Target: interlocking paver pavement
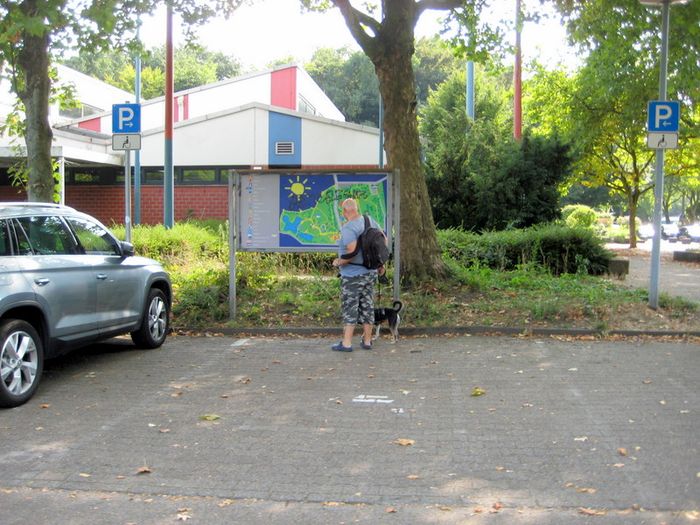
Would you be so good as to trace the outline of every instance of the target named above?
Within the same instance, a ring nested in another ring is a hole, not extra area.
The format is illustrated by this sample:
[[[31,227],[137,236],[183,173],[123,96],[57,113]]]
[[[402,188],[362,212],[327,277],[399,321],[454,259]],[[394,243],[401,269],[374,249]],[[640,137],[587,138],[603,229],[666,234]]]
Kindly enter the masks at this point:
[[[691,524],[700,519],[700,388],[700,347],[697,342],[621,341],[462,336],[402,338],[395,346],[380,340],[372,351],[330,352],[331,338],[172,337],[161,350],[134,351],[126,341],[116,340],[51,363],[37,395],[27,405],[0,413],[0,523],[153,524],[178,522],[264,524],[304,523]],[[472,397],[475,386],[486,394]]]

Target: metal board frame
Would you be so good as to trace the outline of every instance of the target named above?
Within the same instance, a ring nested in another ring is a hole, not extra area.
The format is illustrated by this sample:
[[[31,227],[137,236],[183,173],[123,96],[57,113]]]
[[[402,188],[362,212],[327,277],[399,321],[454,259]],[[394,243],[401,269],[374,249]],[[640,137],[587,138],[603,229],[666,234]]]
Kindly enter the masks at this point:
[[[242,230],[244,223],[249,222],[243,220],[242,191],[242,179],[253,177],[270,177],[270,185],[276,185],[279,189],[279,177],[311,177],[317,175],[340,175],[344,176],[385,175],[387,179],[386,194],[386,232],[390,242],[389,244],[394,260],[393,300],[398,300],[400,295],[399,285],[400,281],[400,216],[399,197],[400,193],[398,172],[386,170],[282,170],[235,170],[229,179],[228,190],[229,246],[229,312],[232,320],[236,318],[236,251],[278,252],[318,252],[333,253],[337,251],[337,245],[311,246],[243,246],[241,240],[247,237]],[[279,226],[279,218],[276,212],[273,220]],[[251,204],[246,202],[249,211]],[[357,183],[367,182],[361,180]],[[268,199],[274,197],[267,195]],[[278,178],[273,180],[271,176]]]

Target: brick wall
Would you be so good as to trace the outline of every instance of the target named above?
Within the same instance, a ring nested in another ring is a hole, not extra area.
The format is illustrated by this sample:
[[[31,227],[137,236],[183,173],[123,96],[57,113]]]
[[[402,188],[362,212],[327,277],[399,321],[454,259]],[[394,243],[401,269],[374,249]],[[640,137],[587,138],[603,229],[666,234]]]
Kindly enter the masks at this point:
[[[113,223],[123,224],[125,206],[124,199],[124,189],[120,186],[107,186],[71,185],[66,188],[66,205],[93,216],[108,226]],[[176,186],[174,198],[175,204],[175,220],[179,221],[190,217],[199,219],[209,218],[226,220],[228,216],[227,196],[228,188],[224,185],[208,185],[204,186]],[[159,186],[143,185],[141,189],[141,224],[163,224],[163,188]],[[5,186],[0,186],[0,201],[25,201],[27,196],[21,189]],[[135,199],[132,193],[132,207]],[[134,218],[132,211],[132,223]]]

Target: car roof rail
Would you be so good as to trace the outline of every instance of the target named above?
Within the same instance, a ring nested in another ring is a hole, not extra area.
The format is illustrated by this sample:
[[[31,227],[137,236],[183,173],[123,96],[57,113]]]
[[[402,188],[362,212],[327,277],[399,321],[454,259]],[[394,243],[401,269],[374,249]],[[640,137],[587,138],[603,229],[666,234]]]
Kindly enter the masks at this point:
[[[0,208],[5,207],[22,207],[45,208],[62,209],[69,210],[73,210],[73,208],[61,204],[44,202],[37,202],[23,201],[21,202],[15,201],[11,202],[0,202]]]

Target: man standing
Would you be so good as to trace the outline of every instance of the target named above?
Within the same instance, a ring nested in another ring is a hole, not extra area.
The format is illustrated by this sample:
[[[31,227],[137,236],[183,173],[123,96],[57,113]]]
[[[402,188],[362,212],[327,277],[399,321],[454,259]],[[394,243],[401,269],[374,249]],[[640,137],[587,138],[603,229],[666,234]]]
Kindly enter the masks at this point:
[[[361,323],[363,327],[361,347],[368,350],[372,348],[372,333],[374,318],[374,284],[377,278],[377,271],[366,268],[363,264],[363,256],[361,248],[350,260],[341,256],[354,252],[358,245],[358,239],[364,230],[364,217],[359,213],[357,201],[351,197],[341,202],[342,214],[346,221],[341,230],[341,235],[339,243],[339,257],[333,260],[333,266],[339,267],[341,282],[341,298],[342,316],[344,325],[342,341],[332,346],[332,350],[348,352],[352,351],[352,340],[356,324]],[[369,219],[373,226],[378,227],[375,221]]]

